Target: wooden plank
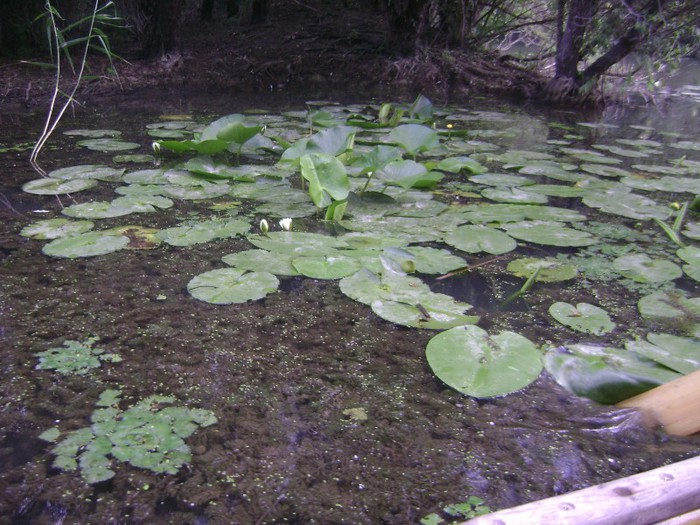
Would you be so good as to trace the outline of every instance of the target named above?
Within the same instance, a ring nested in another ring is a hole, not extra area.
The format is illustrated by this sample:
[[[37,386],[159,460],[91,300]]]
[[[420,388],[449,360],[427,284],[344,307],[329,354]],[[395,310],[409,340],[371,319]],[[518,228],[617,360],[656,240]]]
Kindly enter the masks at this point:
[[[700,508],[700,456],[618,480],[605,483],[566,494],[485,515],[466,521],[462,525],[617,525],[650,525]]]
[[[670,518],[670,519],[659,522],[653,525],[700,525],[700,509],[694,511]]]
[[[700,431],[700,370],[689,374],[617,404],[621,407],[634,407],[642,410],[652,423],[661,424],[666,432],[673,435],[687,436]]]

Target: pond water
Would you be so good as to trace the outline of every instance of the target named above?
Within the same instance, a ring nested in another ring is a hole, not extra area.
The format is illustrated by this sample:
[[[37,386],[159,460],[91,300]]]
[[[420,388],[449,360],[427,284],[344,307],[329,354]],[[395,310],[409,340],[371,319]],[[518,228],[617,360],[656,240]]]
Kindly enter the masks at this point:
[[[344,239],[352,231],[363,247],[395,238],[403,250],[415,246],[446,250],[464,262],[429,273],[416,256],[416,275],[433,290],[473,306],[468,312],[489,335],[511,330],[527,338],[544,354],[582,343],[619,348],[654,331],[681,337],[692,349],[664,366],[663,374],[697,362],[698,234],[698,212],[689,211],[676,233],[688,250],[682,252],[654,218],[671,227],[682,205],[699,193],[698,90],[694,87],[656,107],[609,109],[597,114],[518,107],[490,99],[433,106],[439,144],[414,154],[422,163],[469,155],[497,177],[445,170],[434,188],[408,191],[377,176],[367,189],[392,195],[391,214],[351,200],[341,222],[323,221],[303,193],[298,175],[275,174],[273,195],[247,191],[264,180],[186,183],[153,212],[94,219],[95,230],[129,226],[124,249],[90,257],[51,256],[41,251],[56,242],[19,234],[39,221],[65,217],[73,205],[119,198],[128,186],[146,186],[120,178],[60,198],[23,192],[21,187],[37,177],[26,158],[42,126],[42,114],[5,113],[1,121],[0,333],[2,373],[0,423],[0,511],[7,523],[241,523],[415,523],[432,514],[476,496],[494,510],[616,479],[698,454],[700,439],[671,437],[642,425],[636,414],[571,394],[544,370],[528,385],[506,395],[473,397],[445,384],[426,360],[426,346],[441,330],[409,327],[404,318],[350,298],[339,278],[314,278],[253,264],[253,271],[275,273],[280,286],[260,299],[218,305],[195,297],[212,284],[188,285],[196,276],[228,267],[221,257],[254,249],[281,237],[279,219],[293,216],[292,231]],[[152,161],[115,162],[114,154],[77,145],[86,138],[65,131],[111,129],[138,147],[125,153],[152,154],[153,130],[199,129],[227,114],[246,114],[246,123],[267,123],[266,136],[280,135],[292,144],[307,134],[306,110],[320,108],[336,121],[357,113],[374,122],[383,100],[304,104],[297,98],[147,97],[85,108],[66,118],[40,158],[46,172],[72,166],[102,164],[126,169],[126,174],[157,168]],[[235,223],[243,230],[185,246],[139,236],[137,226],[160,230],[212,220]],[[576,267],[576,276],[559,282],[539,281],[506,304],[505,299],[522,288],[527,277],[507,267],[524,256]],[[548,310],[553,303],[567,303],[584,318],[582,303],[600,306],[617,326],[586,333],[557,322]],[[546,226],[570,240],[571,229],[594,241],[575,245],[530,237],[512,226],[535,224],[515,209],[547,200]],[[471,249],[449,235],[470,223],[519,237],[514,250]],[[665,293],[665,304],[679,308],[673,320],[639,312],[639,298]],[[282,150],[244,149],[239,163],[263,169],[279,160]],[[61,347],[97,367],[71,373],[51,368]],[[405,251],[379,251],[364,266],[379,274],[407,256]],[[209,199],[175,198],[203,185],[225,185],[227,191]],[[383,127],[358,130],[354,151],[371,149]],[[169,169],[190,157],[163,151],[160,168]],[[645,359],[640,381],[659,372],[656,362]],[[421,323],[439,317],[428,303],[417,315]],[[672,265],[651,276],[637,267],[652,268],[659,259]],[[367,176],[351,178],[353,192],[360,194]],[[625,257],[650,257],[628,268],[619,261]],[[269,221],[270,237],[259,235],[260,220]],[[270,248],[276,266],[288,253]],[[614,365],[618,355],[606,354],[602,362]]]

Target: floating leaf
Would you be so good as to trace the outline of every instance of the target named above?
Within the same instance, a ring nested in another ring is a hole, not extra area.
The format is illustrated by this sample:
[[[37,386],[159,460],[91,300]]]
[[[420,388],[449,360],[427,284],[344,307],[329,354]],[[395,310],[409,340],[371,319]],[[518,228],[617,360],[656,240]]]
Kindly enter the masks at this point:
[[[125,236],[99,232],[89,232],[56,239],[45,245],[42,250],[44,254],[56,257],[71,258],[88,257],[106,254],[122,249],[129,244],[129,239]]]
[[[61,168],[52,171],[47,175],[51,178],[63,180],[92,179],[111,182],[120,180],[125,170],[124,168],[115,168],[103,165],[78,165]]]
[[[467,225],[458,227],[444,236],[444,241],[448,244],[468,253],[475,253],[484,252],[496,255],[506,253],[515,249],[517,245],[516,241],[511,237],[497,230],[486,226],[476,225]]]
[[[549,307],[549,313],[559,322],[577,331],[597,335],[601,335],[608,333],[614,329],[616,325],[611,321],[607,312],[601,308],[587,303],[579,303],[575,306],[564,302],[556,302]]]
[[[292,265],[297,272],[308,277],[319,279],[339,279],[353,274],[360,269],[359,263],[353,258],[340,255],[328,255],[324,256],[310,256],[296,257],[292,259]]]
[[[450,329],[435,336],[430,340],[426,348],[426,354],[429,365],[438,378],[453,388],[466,395],[480,398],[504,395],[522,389],[537,379],[543,367],[540,350],[526,338],[513,332],[505,331],[495,335],[490,335],[484,330],[475,326],[463,326]]]
[[[279,283],[278,279],[272,274],[264,271],[256,272],[249,272],[233,268],[226,268],[209,271],[198,275],[191,279],[187,286],[189,293],[194,297],[202,301],[217,304],[245,303],[250,300],[258,300],[277,290]]]
[[[249,250],[235,253],[223,256],[222,259],[228,265],[236,267],[242,270],[252,271],[263,270],[276,275],[292,276],[299,275],[299,273],[292,264],[292,256],[287,254],[258,249],[259,250]]]
[[[136,143],[123,141],[109,138],[97,138],[95,139],[88,139],[77,142],[78,145],[85,147],[91,150],[105,152],[122,151],[140,148],[140,144]]]
[[[545,356],[545,367],[560,385],[570,392],[580,396],[584,396],[603,404],[613,404],[621,401],[677,378],[679,374],[626,350],[616,348],[579,344],[549,350]]]
[[[681,337],[669,334],[649,333],[646,341],[636,340],[626,344],[627,349],[654,361],[670,369],[685,375],[700,369],[700,341],[696,338]]]
[[[96,180],[86,179],[64,180],[60,180],[49,178],[42,178],[29,181],[22,186],[22,190],[30,194],[45,195],[61,195],[74,193],[92,188],[98,184]]]
[[[547,196],[539,193],[534,193],[515,187],[498,187],[496,188],[485,188],[481,193],[484,197],[497,202],[523,204],[545,204],[548,200]]]
[[[570,247],[579,247],[593,245],[598,241],[589,233],[567,227],[560,223],[548,221],[521,221],[523,222],[505,224],[501,226],[509,235],[517,239],[544,245]]]
[[[670,261],[663,259],[653,259],[645,254],[633,254],[616,258],[613,262],[613,268],[623,276],[638,282],[645,283],[657,283],[671,281],[681,277],[683,273],[680,267]]]
[[[583,198],[583,203],[591,207],[599,209],[604,212],[625,217],[636,219],[646,219],[657,218],[660,220],[666,220],[670,215],[670,210],[665,207],[659,206],[654,200],[628,192],[619,191],[618,189],[604,191],[593,191],[587,194]]]
[[[519,258],[510,262],[507,266],[507,270],[517,276],[528,279],[537,272],[537,276],[535,280],[541,282],[556,282],[568,280],[575,278],[578,273],[577,268],[570,264],[563,263],[555,259]]]
[[[87,232],[94,227],[94,223],[90,221],[72,221],[68,219],[60,218],[51,219],[38,221],[25,227],[21,230],[20,235],[35,239],[54,239]]]
[[[250,228],[249,222],[237,219],[232,220],[216,220],[204,221],[187,225],[170,228],[159,231],[156,235],[157,238],[173,246],[188,246],[208,242],[215,239],[229,238],[246,233]]]
[[[469,157],[463,156],[456,157],[448,157],[441,160],[437,164],[436,169],[453,173],[457,173],[463,170],[466,170],[473,174],[481,174],[487,172],[488,169],[477,161]]]

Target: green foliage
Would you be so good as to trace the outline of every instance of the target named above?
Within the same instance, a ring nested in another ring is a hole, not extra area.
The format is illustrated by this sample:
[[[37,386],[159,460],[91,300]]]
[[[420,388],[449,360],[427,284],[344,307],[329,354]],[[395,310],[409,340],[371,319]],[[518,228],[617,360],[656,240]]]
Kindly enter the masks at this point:
[[[123,360],[118,354],[108,353],[103,349],[93,345],[100,339],[96,337],[92,337],[82,342],[71,340],[64,341],[63,346],[54,348],[38,353],[39,362],[36,366],[37,369],[50,370],[54,370],[60,373],[68,375],[85,375],[95,368],[100,368],[102,361],[111,362],[119,362]]]
[[[476,496],[470,496],[463,502],[448,505],[443,508],[441,515],[434,513],[427,515],[420,520],[421,525],[447,525],[451,523],[456,523],[490,513],[491,509],[484,504],[484,500]]]
[[[195,432],[198,428],[213,425],[218,420],[211,411],[170,405],[176,401],[172,396],[149,396],[123,411],[119,408],[120,390],[106,390],[101,395],[97,404],[104,408],[98,408],[91,414],[91,425],[69,432],[64,439],[56,444],[51,451],[55,454],[54,467],[64,470],[79,470],[82,477],[87,483],[93,484],[108,480],[114,476],[113,460],[129,463],[133,466],[159,473],[176,474],[180,468],[192,459],[191,451],[184,440]],[[55,427],[42,433],[39,437],[53,443],[60,434]]]

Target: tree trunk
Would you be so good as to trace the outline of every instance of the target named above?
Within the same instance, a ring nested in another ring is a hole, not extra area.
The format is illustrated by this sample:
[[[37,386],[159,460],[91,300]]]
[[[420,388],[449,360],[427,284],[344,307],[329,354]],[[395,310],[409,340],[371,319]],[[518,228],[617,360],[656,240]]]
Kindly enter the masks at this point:
[[[564,79],[568,82],[578,85],[578,65],[582,57],[582,47],[586,29],[597,9],[598,0],[569,0],[566,29],[559,39],[555,61],[555,78]],[[559,1],[559,10],[567,2]]]
[[[611,48],[583,71],[580,76],[579,83],[581,86],[592,80],[596,79],[621,60],[631,52],[651,34],[657,31],[663,23],[663,18],[653,23],[648,19],[657,14],[663,7],[666,0],[651,0],[640,10],[640,14],[645,20],[645,24],[636,24],[629,29],[623,36],[619,38]]]
[[[170,54],[181,54],[180,27],[180,23],[181,9],[180,0],[157,0],[154,2],[146,1],[142,1],[146,12],[151,9],[149,22],[146,32],[147,36],[144,48],[144,56],[149,58],[158,57],[164,57]]]

